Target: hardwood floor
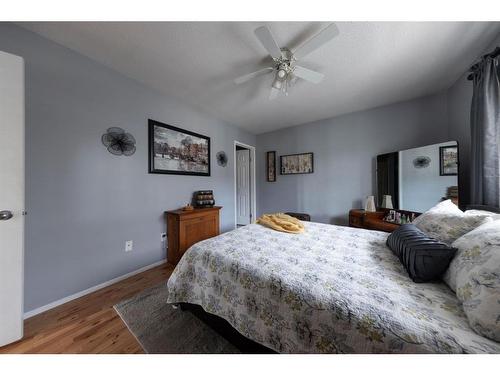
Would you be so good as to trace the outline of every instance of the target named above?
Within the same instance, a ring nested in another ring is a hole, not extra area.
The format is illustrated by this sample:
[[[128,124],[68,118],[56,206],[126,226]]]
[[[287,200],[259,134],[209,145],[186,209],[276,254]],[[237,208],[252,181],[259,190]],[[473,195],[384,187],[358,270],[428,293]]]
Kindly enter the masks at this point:
[[[92,293],[74,300],[26,320],[24,324],[25,337],[21,340],[0,348],[0,353],[143,353],[142,348],[112,307],[117,303],[129,298],[148,288],[168,279],[173,270],[172,266],[165,264],[131,277]]]

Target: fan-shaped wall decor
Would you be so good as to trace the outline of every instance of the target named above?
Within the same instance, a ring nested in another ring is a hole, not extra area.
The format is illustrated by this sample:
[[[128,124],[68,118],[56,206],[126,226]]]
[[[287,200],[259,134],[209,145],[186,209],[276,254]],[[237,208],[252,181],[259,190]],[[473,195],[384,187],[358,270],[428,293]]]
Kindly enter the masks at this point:
[[[111,127],[107,129],[107,131],[102,137],[102,143],[106,146],[108,151],[114,155],[121,155],[130,156],[134,154],[136,150],[135,146],[136,142],[135,138],[129,133],[126,133],[122,128],[116,127]]]
[[[413,164],[415,168],[425,168],[429,166],[431,162],[431,160],[429,157],[425,156],[419,156],[413,160]]]
[[[228,159],[226,153],[223,151],[219,151],[216,155],[216,159],[219,166],[225,167],[227,165]]]

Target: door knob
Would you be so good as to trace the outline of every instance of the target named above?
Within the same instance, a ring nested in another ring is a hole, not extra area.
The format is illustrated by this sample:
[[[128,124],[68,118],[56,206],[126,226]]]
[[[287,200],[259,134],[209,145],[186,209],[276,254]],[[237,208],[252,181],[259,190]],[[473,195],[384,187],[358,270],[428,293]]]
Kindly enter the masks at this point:
[[[8,220],[12,218],[13,216],[12,212],[7,210],[3,210],[5,211],[0,211],[0,220]]]

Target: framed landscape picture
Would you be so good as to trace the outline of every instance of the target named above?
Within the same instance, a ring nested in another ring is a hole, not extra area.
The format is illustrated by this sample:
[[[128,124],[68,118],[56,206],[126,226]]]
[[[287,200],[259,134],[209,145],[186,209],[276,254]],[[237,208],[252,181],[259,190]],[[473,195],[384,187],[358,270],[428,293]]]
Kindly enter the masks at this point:
[[[458,146],[443,146],[439,148],[440,160],[440,176],[456,176],[458,173]]]
[[[210,138],[206,136],[172,126],[151,119],[148,121],[149,129],[149,173],[170,174],[205,176],[210,176]]]
[[[275,182],[276,180],[276,152],[274,151],[268,151],[266,155],[266,160],[267,180],[269,182]]]
[[[313,173],[314,170],[313,153],[303,153],[299,154],[285,155],[280,156],[280,175],[298,174],[304,174]]]

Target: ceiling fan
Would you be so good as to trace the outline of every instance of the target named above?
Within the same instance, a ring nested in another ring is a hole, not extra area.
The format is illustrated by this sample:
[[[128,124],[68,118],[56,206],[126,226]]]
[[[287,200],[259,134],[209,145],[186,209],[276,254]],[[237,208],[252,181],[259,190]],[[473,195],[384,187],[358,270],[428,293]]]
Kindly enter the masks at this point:
[[[275,99],[281,91],[284,95],[288,95],[288,88],[299,78],[316,84],[322,81],[325,76],[321,73],[317,72],[295,64],[296,62],[306,56],[332,39],[339,34],[338,28],[333,22],[317,34],[300,46],[293,52],[286,48],[280,48],[268,27],[264,26],[257,28],[254,32],[256,36],[273,59],[273,65],[239,77],[233,81],[237,84],[241,84],[248,81],[253,78],[270,73],[274,73],[274,79],[272,83],[269,98],[271,100]]]

